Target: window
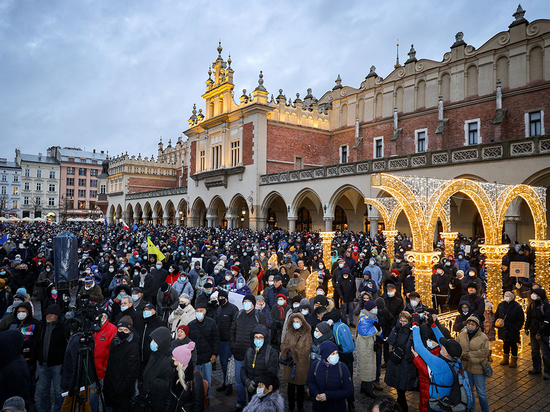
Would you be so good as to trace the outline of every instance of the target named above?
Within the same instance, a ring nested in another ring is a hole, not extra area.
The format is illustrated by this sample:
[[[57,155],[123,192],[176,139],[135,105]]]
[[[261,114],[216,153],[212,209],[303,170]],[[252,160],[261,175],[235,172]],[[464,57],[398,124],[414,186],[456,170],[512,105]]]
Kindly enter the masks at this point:
[[[0,200],[0,209],[5,209],[6,207],[6,200]]]
[[[29,200],[30,200],[28,196],[25,196],[23,199],[23,205],[24,205],[28,206],[29,204]]]
[[[41,170],[37,170],[36,172],[36,176],[37,178],[41,178],[42,176]]]
[[[86,190],[83,190],[79,189],[78,192],[78,197],[86,197]]]
[[[36,191],[42,191],[42,184],[40,183],[36,183]]]
[[[80,163],[85,163],[88,161],[84,158],[80,158]]]
[[[55,171],[50,171],[49,174],[49,178],[51,179],[55,179],[56,174]]]
[[[105,194],[106,192],[106,185],[104,184],[103,183],[100,187],[100,192],[101,194]]]
[[[90,198],[96,198],[97,196],[97,190],[90,190]]]
[[[87,169],[85,168],[79,168],[79,175],[82,176],[86,176],[87,172]]]
[[[90,187],[97,187],[97,180],[90,180]]]
[[[74,197],[74,189],[66,189],[66,197]]]
[[[86,209],[86,201],[78,201],[78,209]]]
[[[295,156],[294,169],[297,170],[303,169],[303,157],[299,156]]]
[[[346,145],[340,147],[340,163],[347,163],[348,161],[348,146]]]
[[[73,167],[67,167],[67,174],[70,175],[74,175],[75,173],[75,168]]]
[[[2,182],[7,182],[7,176],[8,175],[4,174],[2,176]]]
[[[74,186],[74,178],[67,178],[67,186]]]
[[[74,209],[74,201],[72,200],[67,200],[65,201],[66,203],[66,208],[69,209]]]
[[[18,195],[19,193],[19,187],[15,186],[17,187],[13,187],[13,193],[14,195]]]
[[[97,177],[98,175],[98,169],[91,169],[90,172],[90,176]]]
[[[375,138],[374,139],[373,150],[374,150],[373,154],[373,158],[377,159],[385,157],[384,156],[384,142],[383,137],[377,137]]]
[[[25,169],[25,177],[30,177],[30,169]]]
[[[2,186],[1,189],[1,194],[6,194],[7,192],[7,188],[6,186]]]
[[[75,162],[75,159],[71,157],[69,157],[68,160],[70,162]]]
[[[95,165],[99,164],[98,163],[98,161],[96,160],[92,160],[91,163]]]
[[[40,206],[41,204],[41,199],[40,197],[36,197],[34,200],[34,205],[36,206]]]
[[[199,151],[199,171],[201,172],[205,170],[205,151],[204,149]]]
[[[465,145],[474,145],[481,144],[482,140],[480,134],[480,118],[477,119],[467,120],[464,125],[465,137]]]
[[[19,177],[17,174],[15,175],[14,176],[13,182],[15,183],[19,182]]]
[[[96,202],[94,201],[89,201],[89,209],[93,210],[96,209]]]
[[[15,209],[19,208],[18,207],[18,201],[16,200],[14,200],[12,204],[12,208]]]
[[[234,167],[239,165],[240,163],[240,143],[237,139],[237,141],[232,141],[231,144],[231,166]]]
[[[78,185],[80,186],[84,186],[84,188],[87,184],[86,183],[86,179],[78,179]]]
[[[221,145],[217,145],[212,147],[212,169],[219,169],[222,165],[222,147]]]
[[[30,184],[29,182],[25,182],[24,185],[24,190],[30,190]]]
[[[416,153],[424,152],[428,150],[427,129],[423,129],[419,130],[415,130],[415,145]]]
[[[49,192],[55,192],[56,190],[56,185],[54,184],[49,184]]]
[[[544,125],[544,112],[541,110],[539,111],[530,112],[525,114],[526,132],[526,137],[540,136],[545,134]]]
[[[55,198],[50,198],[52,197],[48,198],[48,206],[52,207],[55,206]]]

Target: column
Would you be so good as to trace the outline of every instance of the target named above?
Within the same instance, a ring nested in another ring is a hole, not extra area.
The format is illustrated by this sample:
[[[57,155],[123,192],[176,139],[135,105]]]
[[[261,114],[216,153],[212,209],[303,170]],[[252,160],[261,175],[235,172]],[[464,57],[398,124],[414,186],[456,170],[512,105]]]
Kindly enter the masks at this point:
[[[328,232],[332,231],[332,223],[334,219],[334,217],[332,216],[326,216],[324,217],[325,231]]]
[[[377,217],[371,217],[369,218],[370,224],[370,236],[372,240],[378,233],[378,226],[379,218]]]
[[[445,254],[446,256],[451,255],[449,254],[454,255],[454,242],[458,236],[458,232],[441,232],[440,234],[441,236],[444,240],[445,250]]]
[[[512,243],[513,244],[517,238],[517,225],[521,220],[521,214],[520,210],[521,204],[521,198],[516,197],[511,203],[505,215],[504,220],[504,230],[509,236]]]
[[[542,288],[548,292],[550,285],[549,257],[550,253],[550,240],[530,240],[530,246],[535,248],[535,281],[540,284]]]
[[[326,269],[331,270],[331,252],[332,240],[336,232],[329,231],[331,232],[326,232],[320,232],[320,236],[323,242],[323,261]],[[327,296],[332,298],[334,293],[332,282],[328,282],[328,287]]]
[[[406,254],[408,261],[414,262],[415,272],[414,270],[415,282],[415,289],[420,295],[423,303],[433,309],[432,290],[432,268],[439,260],[439,252],[419,252],[411,251]]]
[[[131,217],[132,217],[128,211],[125,211],[123,214],[123,216],[124,222],[128,224],[132,223],[131,221]]]
[[[395,253],[395,238],[398,234],[398,230],[383,230],[382,233],[385,236],[386,240],[386,250],[391,263],[393,261]]]
[[[152,214],[152,223],[153,225],[157,225],[158,223],[158,216],[154,211]]]
[[[138,214],[134,214],[133,219],[133,223],[138,224],[139,222],[139,216]]]
[[[296,225],[297,217],[288,217],[289,229],[290,234],[296,230]]]
[[[163,224],[164,226],[168,226],[169,222],[169,217],[163,217]]]
[[[254,216],[250,215],[249,218],[249,228],[256,231],[265,229],[267,220],[265,217]]]
[[[486,255],[487,283],[487,295],[489,300],[493,305],[495,311],[502,298],[502,260],[504,256],[508,251],[508,245],[480,245],[480,252]],[[493,350],[493,355],[498,356],[502,356],[502,341],[497,338],[494,343]]]

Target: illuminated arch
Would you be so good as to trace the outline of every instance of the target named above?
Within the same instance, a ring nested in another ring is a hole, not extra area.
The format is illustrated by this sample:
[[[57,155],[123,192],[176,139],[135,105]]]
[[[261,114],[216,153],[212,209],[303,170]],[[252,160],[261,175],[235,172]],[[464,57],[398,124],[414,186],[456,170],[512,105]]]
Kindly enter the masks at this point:
[[[540,195],[533,187],[525,185],[517,185],[508,188],[500,194],[498,201],[499,208],[497,212],[497,227],[502,228],[506,213],[513,200],[518,196],[524,199],[532,212],[535,228],[535,240],[546,240],[547,234],[547,226],[545,202],[542,201]]]

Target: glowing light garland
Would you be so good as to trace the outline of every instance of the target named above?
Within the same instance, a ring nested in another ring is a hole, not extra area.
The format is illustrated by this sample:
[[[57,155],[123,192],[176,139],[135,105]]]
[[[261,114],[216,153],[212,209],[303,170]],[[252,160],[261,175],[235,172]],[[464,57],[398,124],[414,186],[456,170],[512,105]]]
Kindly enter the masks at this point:
[[[323,241],[323,261],[325,265],[325,268],[331,271],[332,266],[331,263],[331,252],[332,240],[335,236],[335,232],[320,232],[320,236]],[[328,282],[328,287],[327,296],[332,298],[334,293],[333,286],[332,282]]]

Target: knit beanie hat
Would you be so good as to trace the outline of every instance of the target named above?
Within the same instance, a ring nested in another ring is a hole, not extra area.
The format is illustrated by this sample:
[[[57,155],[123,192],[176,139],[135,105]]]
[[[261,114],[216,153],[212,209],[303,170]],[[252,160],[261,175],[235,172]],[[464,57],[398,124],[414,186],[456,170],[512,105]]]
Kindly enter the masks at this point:
[[[376,303],[372,301],[366,301],[364,304],[364,309],[368,310],[366,311],[371,311],[373,309],[377,307]]]
[[[320,346],[320,351],[322,359],[325,360],[335,351],[339,351],[337,346],[334,342],[328,341],[324,341]]]
[[[117,327],[125,327],[129,329],[131,329],[133,325],[133,323],[132,319],[128,316],[123,316],[117,324]]]
[[[330,326],[325,322],[319,322],[316,326],[316,327],[322,335],[323,335],[329,332],[330,330]]]
[[[255,295],[250,294],[246,295],[243,299],[243,303],[246,300],[250,301],[254,306],[256,304],[256,300],[254,296]]]
[[[176,347],[172,352],[173,357],[181,364],[186,366],[188,365],[190,361],[192,356],[192,352],[195,347],[195,343],[191,341],[190,343]]]
[[[176,329],[179,330],[183,330],[186,336],[189,336],[190,332],[190,328],[186,325],[181,325]]]

